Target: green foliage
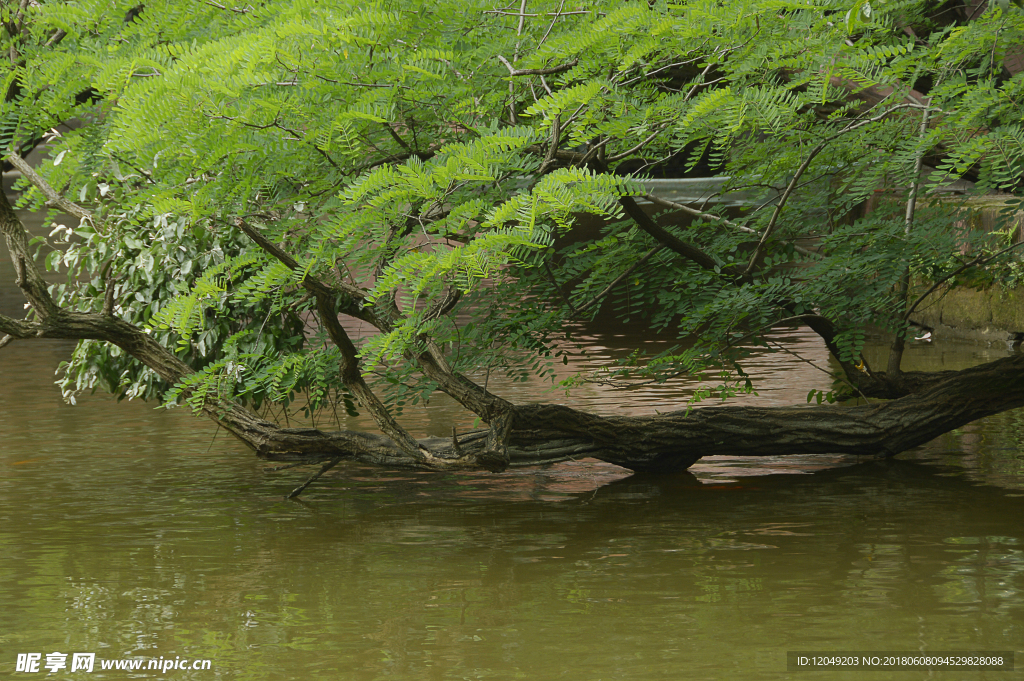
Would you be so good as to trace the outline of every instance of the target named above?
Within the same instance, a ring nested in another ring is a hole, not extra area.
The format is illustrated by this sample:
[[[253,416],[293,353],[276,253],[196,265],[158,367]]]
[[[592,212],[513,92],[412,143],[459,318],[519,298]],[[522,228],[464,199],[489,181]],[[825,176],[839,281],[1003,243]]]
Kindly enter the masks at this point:
[[[555,0],[531,1],[525,18],[480,1],[271,2],[224,8],[216,3],[130,2],[30,3],[22,32],[4,37],[19,58],[0,68],[7,96],[0,110],[0,145],[21,150],[50,134],[42,173],[52,185],[94,212],[92,221],[57,229],[39,252],[49,267],[70,272],[55,294],[73,309],[99,311],[111,285],[116,315],[145,327],[197,371],[166,395],[200,409],[213,394],[261,405],[307,397],[309,409],[352,402],[339,384],[337,349],[322,335],[314,301],[301,286],[307,277],[365,292],[360,314],[388,322],[356,337],[364,373],[378,378],[397,408],[426,398],[435,386],[418,374],[416,358],[435,346],[456,371],[548,376],[567,328],[599,314],[687,339],[686,349],[624,362],[613,379],[646,381],[723,371],[720,384],[697,395],[730,395],[752,389],[739,363],[776,323],[814,313],[833,322],[841,361],[857,360],[868,325],[903,331],[899,281],[906,271],[939,278],[959,266],[955,253],[993,247],[993,237],[962,235],[948,213],[922,206],[908,231],[902,208],[922,154],[934,168],[920,185],[920,194],[965,176],[980,190],[1022,191],[1024,75],[1006,70],[1024,43],[1024,11],[1015,3],[994,3],[980,19],[954,22],[932,2],[836,0],[814,2],[592,2],[571,11]],[[720,264],[708,270],[666,248],[644,257],[658,243],[625,215],[621,199],[646,194],[639,180],[655,165],[678,155],[682,170],[724,165],[725,191],[760,197],[740,208],[708,203],[709,218],[681,222],[668,230]],[[147,399],[169,388],[114,348],[86,341],[65,368],[64,393],[97,387]],[[242,217],[299,263],[293,270],[252,243],[234,225]],[[863,204],[881,191],[900,204],[864,215]],[[21,182],[23,207],[42,208],[44,195]],[[922,98],[910,88],[926,89],[932,122],[920,136]],[[604,222],[597,235],[581,227],[582,214]],[[758,262],[740,277],[768,226]],[[779,211],[780,196],[797,173],[802,173]],[[547,72],[512,75],[499,56],[518,69]]]

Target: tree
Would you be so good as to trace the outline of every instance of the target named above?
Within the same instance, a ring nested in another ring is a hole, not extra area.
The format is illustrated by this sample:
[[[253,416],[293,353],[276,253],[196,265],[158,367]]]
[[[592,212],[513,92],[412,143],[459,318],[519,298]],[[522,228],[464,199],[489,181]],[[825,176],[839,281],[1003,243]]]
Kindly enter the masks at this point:
[[[0,219],[30,311],[24,320],[0,317],[1,342],[45,336],[80,340],[61,380],[66,397],[100,386],[126,397],[160,397],[210,416],[267,459],[332,466],[345,459],[419,468],[495,470],[588,455],[637,470],[683,470],[704,455],[839,452],[892,455],[982,416],[1024,405],[1024,357],[1016,355],[960,372],[920,374],[900,370],[913,311],[978,268],[1012,267],[1014,245],[1005,234],[962,234],[949,207],[921,198],[938,185],[966,177],[981,191],[1007,191],[1009,214],[1020,206],[1024,129],[1021,125],[1023,10],[1010,2],[634,2],[388,2],[134,3],[86,1],[6,4],[3,129],[5,160],[22,170],[20,206],[69,212],[81,221],[31,244],[7,197],[0,199]],[[481,367],[528,375],[569,351],[557,342],[570,326],[598,315],[641,316],[653,329],[672,329],[686,344],[656,357],[634,356],[612,371],[574,379],[630,382],[713,376],[701,394],[727,396],[753,389],[741,362],[774,325],[800,323],[819,333],[837,363],[836,387],[819,407],[762,408],[716,405],[641,418],[601,417],[554,405],[514,405],[466,376]],[[764,200],[742,211],[679,205],[648,194],[641,178],[669,167],[718,169],[726,178],[723,191],[759,191]],[[400,425],[397,406],[445,391],[489,427],[449,439],[417,441]],[[283,428],[256,415],[261,406],[302,398],[313,411],[335,403],[373,415],[381,434]],[[895,337],[886,370],[866,366],[860,354],[866,327],[887,328]],[[346,317],[370,324],[376,333],[355,343],[341,323]],[[68,269],[67,283],[48,288],[34,255],[47,267]],[[860,206],[880,189],[896,198],[866,217]],[[581,214],[606,221],[599,239],[580,233]],[[638,198],[689,222],[674,227],[642,208]],[[47,157],[37,174],[23,156],[44,142]],[[857,406],[831,404],[850,397],[882,399]]]

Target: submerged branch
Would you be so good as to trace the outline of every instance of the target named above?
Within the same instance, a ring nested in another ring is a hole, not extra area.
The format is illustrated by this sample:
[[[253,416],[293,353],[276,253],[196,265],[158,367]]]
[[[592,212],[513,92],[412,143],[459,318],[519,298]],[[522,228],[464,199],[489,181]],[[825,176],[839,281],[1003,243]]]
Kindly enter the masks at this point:
[[[334,458],[324,465],[301,485],[293,490],[288,496],[287,499],[292,499],[298,496],[309,486],[341,461],[341,458]]]

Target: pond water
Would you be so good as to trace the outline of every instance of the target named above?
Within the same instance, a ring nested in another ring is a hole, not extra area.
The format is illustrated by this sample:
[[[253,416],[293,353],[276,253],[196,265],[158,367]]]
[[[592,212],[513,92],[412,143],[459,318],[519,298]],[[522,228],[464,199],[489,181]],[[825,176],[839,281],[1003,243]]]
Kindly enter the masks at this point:
[[[651,477],[588,460],[494,475],[452,475],[339,466],[294,502],[283,497],[309,473],[303,469],[272,472],[214,426],[188,414],[96,395],[67,407],[52,383],[54,370],[71,346],[55,342],[15,342],[0,351],[0,672],[3,678],[351,679],[356,680],[540,679],[591,680],[743,679],[788,677],[786,651],[1024,652],[1024,413],[1012,412],[977,422],[890,461],[837,457],[703,460],[687,474]],[[571,396],[493,378],[491,387],[518,400],[541,399],[615,412],[666,410],[688,394],[686,386],[623,394],[592,387]],[[810,387],[827,387],[826,375],[789,355],[770,355],[752,361],[764,403],[802,403]],[[1005,349],[934,343],[911,347],[911,368],[956,368],[995,358]],[[444,434],[473,422],[441,399],[406,414],[402,421],[419,435]],[[1009,679],[1015,672],[889,671],[883,679]],[[597,358],[612,358],[633,340],[627,331],[606,330],[583,339]],[[812,338],[790,330],[779,336],[823,367],[826,353]],[[9,315],[19,309],[7,261],[0,261],[0,304]],[[210,669],[155,671],[144,667],[159,660],[210,660]],[[40,673],[15,672],[18,654],[41,653]],[[94,672],[71,672],[73,652],[96,653]],[[144,669],[103,671],[101,660],[141,659]],[[67,668],[47,674],[46,655],[67,653]],[[817,672],[815,679],[865,678],[858,672]]]

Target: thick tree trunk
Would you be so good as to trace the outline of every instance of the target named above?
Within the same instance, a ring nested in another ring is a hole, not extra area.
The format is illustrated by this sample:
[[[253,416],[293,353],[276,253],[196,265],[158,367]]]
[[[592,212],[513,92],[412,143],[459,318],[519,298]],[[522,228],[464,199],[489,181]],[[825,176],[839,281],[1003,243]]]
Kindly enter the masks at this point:
[[[974,420],[1024,405],[1024,355],[1018,354],[963,371],[944,374],[944,379],[923,392],[867,406],[826,406],[769,408],[716,406],[645,417],[599,416],[556,405],[527,405],[514,407],[514,420],[508,441],[509,465],[522,466],[588,456],[638,471],[683,471],[705,455],[764,456],[823,453],[892,456]],[[316,461],[338,457],[394,466],[425,467],[478,468],[471,456],[484,450],[487,431],[479,431],[460,437],[457,450],[449,440],[435,439],[420,441],[435,457],[428,466],[409,457],[386,438],[359,433],[325,433],[314,430],[275,430],[250,434],[250,441],[260,458],[276,460]]]
[[[388,466],[436,469],[503,469],[505,465],[524,466],[588,456],[636,470],[668,471],[685,469],[705,455],[758,456],[817,453],[894,455],[974,420],[1024,405],[1024,355],[1016,354],[971,369],[934,375],[906,374],[918,392],[868,406],[828,406],[772,408],[713,406],[646,417],[599,416],[557,405],[511,405],[511,423],[507,438],[508,461],[494,460],[490,431],[478,431],[459,436],[457,445],[446,439],[422,440],[416,454],[387,436],[360,432],[281,428],[229,400],[209,404],[205,413],[253,449],[261,459],[307,463],[344,458]],[[96,339],[117,344],[173,384],[192,371],[144,332],[113,316],[60,311],[39,322],[0,320],[0,329],[17,337]]]
[[[448,393],[489,422],[490,430],[468,433],[454,440],[438,439],[411,441],[398,425],[384,418],[387,435],[347,431],[326,433],[318,430],[280,428],[227,399],[209,403],[203,411],[266,460],[305,463],[329,462],[324,468],[346,459],[388,466],[448,470],[502,470],[509,466],[526,466],[588,456],[638,471],[681,471],[708,455],[759,456],[817,453],[894,455],[979,418],[1024,405],[1024,355],[1017,354],[965,371],[936,374],[903,374],[898,391],[883,374],[855,376],[863,392],[898,398],[872,405],[768,408],[716,406],[644,417],[599,416],[556,405],[513,405],[483,390],[428,354],[412,359]],[[142,330],[110,314],[81,313],[64,310],[54,303],[28,249],[24,228],[0,192],[0,229],[11,251],[19,286],[35,312],[34,319],[17,320],[0,315],[0,347],[13,339],[42,338],[95,339],[115,344],[157,372],[163,380],[176,384],[192,370]],[[335,328],[343,349],[348,348],[347,380],[359,397],[365,386],[355,368],[354,350]],[[360,399],[366,409],[384,409],[377,401]],[[334,313],[320,300],[321,314],[329,321]],[[319,294],[320,282],[303,282]]]

